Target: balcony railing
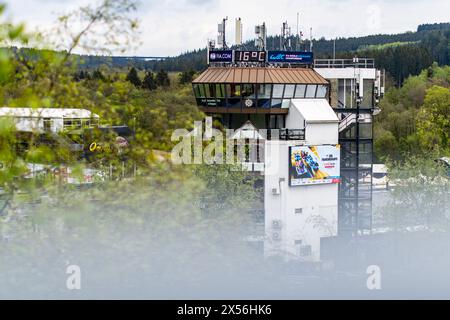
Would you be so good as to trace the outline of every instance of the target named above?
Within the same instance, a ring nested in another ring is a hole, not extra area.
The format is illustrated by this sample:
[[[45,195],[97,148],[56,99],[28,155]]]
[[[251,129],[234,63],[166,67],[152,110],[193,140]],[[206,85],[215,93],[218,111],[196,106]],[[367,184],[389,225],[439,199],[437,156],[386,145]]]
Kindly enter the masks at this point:
[[[359,68],[375,68],[375,60],[370,58],[355,58],[351,59],[314,59],[314,68],[346,68],[350,67]]]
[[[271,131],[273,130],[267,130],[267,139],[270,140],[305,140],[305,129],[278,129],[273,132]]]

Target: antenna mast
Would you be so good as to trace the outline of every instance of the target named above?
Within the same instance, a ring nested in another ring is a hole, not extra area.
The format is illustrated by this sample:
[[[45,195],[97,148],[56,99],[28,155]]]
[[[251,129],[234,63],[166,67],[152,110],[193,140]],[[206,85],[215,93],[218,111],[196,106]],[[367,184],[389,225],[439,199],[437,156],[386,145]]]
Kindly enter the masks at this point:
[[[297,26],[296,41],[296,51],[300,50],[299,49],[299,37],[300,39],[299,34],[299,12],[297,12]]]
[[[291,29],[288,25],[287,21],[285,22],[283,22],[281,31],[280,42],[280,50],[284,50],[285,51],[289,48],[291,47],[290,39],[291,33]]]
[[[240,17],[237,20],[236,18],[235,33],[235,42],[236,46],[240,47],[242,44],[242,21]]]
[[[218,24],[218,39],[217,44],[222,46],[222,49],[227,49],[226,38],[226,22],[228,19],[228,17],[227,17],[222,20],[222,23]]]
[[[262,23],[264,24],[255,26],[255,32],[256,36],[255,45],[259,51],[264,51],[266,47],[267,35],[266,27],[265,22]]]

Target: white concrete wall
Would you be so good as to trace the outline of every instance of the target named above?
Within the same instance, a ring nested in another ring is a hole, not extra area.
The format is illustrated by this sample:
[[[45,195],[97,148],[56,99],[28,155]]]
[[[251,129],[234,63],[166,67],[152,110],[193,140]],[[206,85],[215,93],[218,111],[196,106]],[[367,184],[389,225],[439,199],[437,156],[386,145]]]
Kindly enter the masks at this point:
[[[266,164],[265,187],[265,231],[266,235],[265,248],[266,256],[281,254],[288,259],[300,259],[316,261],[320,259],[320,238],[337,235],[337,218],[338,184],[329,184],[289,187],[289,146],[301,145],[300,141],[266,141],[266,155],[273,160]],[[300,257],[300,246],[306,246],[311,245],[312,255],[308,257]],[[281,228],[277,229],[273,227],[273,220],[281,220]],[[280,234],[280,240],[274,239],[274,233]],[[279,189],[279,194],[273,194],[271,189]],[[296,209],[301,209],[301,213],[296,213]],[[296,241],[301,241],[301,244],[296,244]]]
[[[289,113],[286,115],[285,122],[285,127],[291,129],[301,129],[305,128],[304,118],[301,114],[296,108],[291,106],[289,109]]]
[[[310,145],[333,144],[338,144],[338,123],[306,123],[305,138],[306,142]]]

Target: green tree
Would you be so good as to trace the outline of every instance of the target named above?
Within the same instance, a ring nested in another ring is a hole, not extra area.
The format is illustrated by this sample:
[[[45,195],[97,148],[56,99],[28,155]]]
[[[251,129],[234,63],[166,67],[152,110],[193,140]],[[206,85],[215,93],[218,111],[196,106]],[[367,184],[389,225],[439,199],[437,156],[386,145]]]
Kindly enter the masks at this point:
[[[436,150],[441,153],[448,154],[450,149],[450,142],[449,138],[450,130],[450,89],[438,86],[433,86],[427,90],[423,107],[418,114],[417,125],[418,134],[422,147],[427,150]]]
[[[156,78],[156,82],[158,86],[166,87],[170,86],[170,80],[168,76],[168,73],[162,69],[157,73]]]
[[[157,89],[157,86],[154,75],[151,71],[150,71],[146,73],[144,79],[142,83],[142,88],[149,90],[153,90]]]
[[[190,70],[182,72],[183,73],[179,74],[179,83],[182,84],[188,84],[192,82],[193,78],[194,74],[195,76],[195,71],[191,69]]]
[[[136,68],[132,67],[127,75],[126,80],[133,84],[135,87],[139,87],[143,84],[142,83],[138,75]]]

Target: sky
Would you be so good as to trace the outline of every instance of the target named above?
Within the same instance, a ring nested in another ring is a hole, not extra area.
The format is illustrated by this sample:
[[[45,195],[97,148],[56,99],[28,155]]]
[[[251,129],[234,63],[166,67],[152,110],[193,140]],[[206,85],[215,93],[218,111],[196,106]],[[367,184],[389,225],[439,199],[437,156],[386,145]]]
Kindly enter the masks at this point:
[[[292,28],[292,33],[297,31],[297,12],[301,13],[299,25],[305,36],[309,36],[311,27],[313,38],[324,37],[328,39],[339,37],[360,36],[374,34],[388,34],[415,31],[418,25],[423,23],[450,22],[450,0],[323,0],[317,1],[279,0],[140,0],[137,16],[140,21],[140,45],[127,51],[124,55],[153,56],[172,56],[191,50],[205,47],[208,39],[216,39],[217,24],[224,18],[228,16],[227,33],[227,43],[234,44],[235,19],[241,17],[243,24],[243,40],[250,40],[254,38],[254,26],[266,22],[269,35],[279,34],[283,20],[287,21]],[[58,16],[95,0],[0,0],[7,3],[6,18],[26,24],[28,30],[51,30]]]

